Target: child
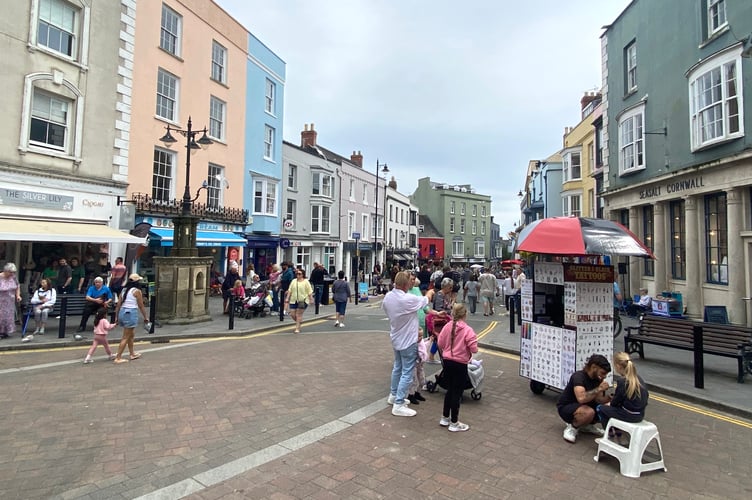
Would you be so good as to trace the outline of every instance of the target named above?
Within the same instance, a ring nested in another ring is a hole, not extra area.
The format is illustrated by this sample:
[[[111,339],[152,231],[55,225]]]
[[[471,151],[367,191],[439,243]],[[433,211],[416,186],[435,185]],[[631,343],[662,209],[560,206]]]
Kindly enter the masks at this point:
[[[106,308],[103,307],[97,310],[94,321],[94,337],[92,345],[87,353],[84,362],[85,364],[93,362],[92,356],[98,345],[102,344],[110,360],[112,360],[116,357],[111,350],[107,340],[107,332],[115,327],[118,323],[110,323],[106,318],[107,312]]]
[[[244,288],[242,280],[238,279],[235,282],[231,292],[234,297],[239,298],[245,298],[245,288]]]
[[[425,377],[424,364],[428,356],[426,344],[423,338],[423,329],[419,327],[418,338],[418,357],[414,368],[413,379],[408,389],[408,400],[413,404],[417,405],[421,401],[425,401],[425,398],[420,394],[419,389],[425,385],[426,381]]]

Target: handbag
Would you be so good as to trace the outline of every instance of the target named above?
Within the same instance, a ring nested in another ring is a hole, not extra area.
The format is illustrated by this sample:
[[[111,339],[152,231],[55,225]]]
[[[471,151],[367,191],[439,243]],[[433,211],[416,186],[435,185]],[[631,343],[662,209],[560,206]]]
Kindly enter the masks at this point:
[[[297,306],[300,310],[301,309],[306,307],[306,303],[305,300],[301,300],[297,301]]]

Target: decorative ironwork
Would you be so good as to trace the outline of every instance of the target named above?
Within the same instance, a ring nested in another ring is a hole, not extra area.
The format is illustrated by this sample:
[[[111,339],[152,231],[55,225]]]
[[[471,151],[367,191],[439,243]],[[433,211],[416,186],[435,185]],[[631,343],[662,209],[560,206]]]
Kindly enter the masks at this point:
[[[249,220],[249,211],[244,209],[216,206],[193,202],[191,205],[191,215],[198,217],[204,220],[245,225],[247,225]],[[173,199],[165,201],[155,199],[147,193],[133,193],[131,201],[135,204],[137,213],[141,215],[147,215],[178,216],[182,214],[183,206],[183,199]]]

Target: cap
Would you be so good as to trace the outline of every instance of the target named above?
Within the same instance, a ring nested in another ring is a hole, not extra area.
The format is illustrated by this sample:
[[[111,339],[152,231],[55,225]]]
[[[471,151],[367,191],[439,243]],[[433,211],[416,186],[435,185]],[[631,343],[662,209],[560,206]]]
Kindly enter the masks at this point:
[[[129,276],[129,281],[140,281],[143,279],[139,274],[135,273],[134,273],[130,275]]]

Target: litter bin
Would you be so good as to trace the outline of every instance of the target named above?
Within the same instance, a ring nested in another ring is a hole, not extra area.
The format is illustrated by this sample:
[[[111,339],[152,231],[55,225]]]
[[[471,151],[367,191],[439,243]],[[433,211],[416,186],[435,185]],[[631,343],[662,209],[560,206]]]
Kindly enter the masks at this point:
[[[321,298],[321,305],[328,305],[331,303],[330,298],[330,289],[332,284],[335,280],[328,276],[324,278],[324,285]]]

